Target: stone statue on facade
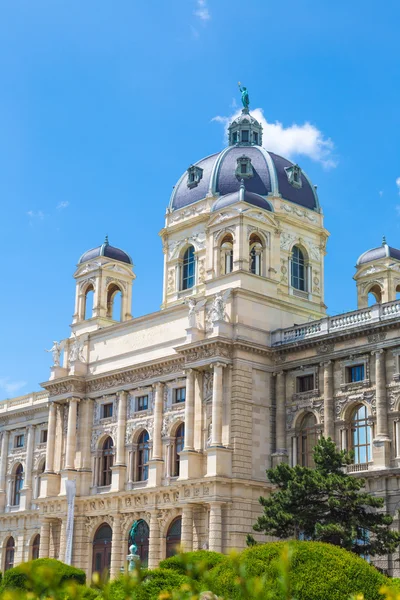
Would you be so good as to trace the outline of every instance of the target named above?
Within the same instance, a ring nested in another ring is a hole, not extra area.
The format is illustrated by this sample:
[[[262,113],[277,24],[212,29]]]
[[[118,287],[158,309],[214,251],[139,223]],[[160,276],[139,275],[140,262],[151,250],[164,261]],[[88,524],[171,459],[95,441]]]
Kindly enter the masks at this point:
[[[226,302],[231,294],[232,290],[230,287],[229,289],[219,292],[215,296],[212,303],[209,313],[208,317],[208,321],[213,324],[219,321],[225,321],[226,317]]]
[[[61,342],[53,341],[53,345],[51,349],[49,350],[44,350],[49,353],[52,353],[53,359],[53,366],[55,367],[59,367],[60,365],[60,358],[61,352],[63,348],[63,344]]]
[[[85,362],[85,359],[83,353],[84,342],[76,336],[76,333],[74,333],[74,339],[70,347],[69,352],[69,361],[72,362],[78,361],[83,362]]]
[[[185,299],[185,303],[188,305],[189,309],[188,313],[189,327],[192,328],[197,328],[197,315],[200,310],[206,303],[206,299],[198,301],[193,297]]]
[[[241,93],[242,97],[241,96],[243,107],[247,112],[249,109],[249,103],[250,103],[248,91],[246,87],[245,86],[241,87],[241,82],[238,82],[239,89]]]

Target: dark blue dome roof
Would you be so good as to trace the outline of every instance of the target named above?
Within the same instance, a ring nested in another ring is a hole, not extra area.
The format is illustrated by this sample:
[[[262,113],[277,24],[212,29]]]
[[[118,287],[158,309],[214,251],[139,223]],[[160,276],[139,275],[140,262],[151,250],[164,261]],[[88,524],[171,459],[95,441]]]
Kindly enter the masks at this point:
[[[115,260],[129,264],[133,266],[133,261],[129,255],[121,249],[111,246],[108,241],[107,235],[105,241],[102,245],[87,251],[79,258],[78,265],[88,261],[100,256],[104,256],[109,258]]]
[[[299,168],[294,163],[257,145],[246,146],[240,145],[233,145],[226,148],[221,152],[211,155],[194,164],[202,170],[202,177],[196,186],[189,185],[188,172],[184,173],[176,185],[171,196],[170,209],[176,210],[192,204],[208,196],[218,195],[223,196],[236,192],[238,188],[238,179],[236,174],[238,158],[245,156],[250,159],[253,173],[246,181],[246,191],[261,196],[280,196],[284,199],[309,209],[319,211],[319,204],[316,190],[303,171],[299,169],[299,180],[298,185],[294,185],[289,181],[288,169]]]
[[[389,257],[400,261],[400,250],[387,245],[385,237],[381,246],[376,248],[371,249],[363,253],[359,258],[356,266],[360,266],[367,263],[376,261],[376,260]]]

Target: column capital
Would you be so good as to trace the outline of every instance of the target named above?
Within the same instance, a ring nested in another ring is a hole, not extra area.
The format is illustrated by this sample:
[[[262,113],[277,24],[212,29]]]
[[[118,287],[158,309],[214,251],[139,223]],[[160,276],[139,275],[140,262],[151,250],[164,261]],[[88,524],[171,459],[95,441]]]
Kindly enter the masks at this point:
[[[219,362],[215,362],[210,365],[211,370],[212,369],[220,367],[223,368],[227,366],[226,363]]]
[[[196,371],[196,369],[192,368],[185,368],[183,371],[183,373],[187,376],[195,373]]]
[[[326,368],[333,364],[333,361],[331,360],[326,360],[328,361],[324,361],[320,362],[320,366],[321,366],[325,368]]]
[[[117,392],[117,396],[119,397],[123,395],[125,395],[125,396],[129,393],[125,390],[120,390],[118,391]]]
[[[376,355],[377,357],[381,355],[385,354],[385,349],[381,348],[379,349],[378,349],[371,351],[371,355]]]
[[[72,397],[68,399],[68,404],[76,403],[77,405],[80,401],[81,400],[77,397]]]
[[[160,388],[164,387],[165,383],[160,381],[159,381],[157,382],[156,382],[152,384],[152,388],[157,390],[158,389],[162,389]]]
[[[274,371],[273,374],[274,377],[283,376],[287,375],[286,374],[286,371],[282,370],[278,371]]]

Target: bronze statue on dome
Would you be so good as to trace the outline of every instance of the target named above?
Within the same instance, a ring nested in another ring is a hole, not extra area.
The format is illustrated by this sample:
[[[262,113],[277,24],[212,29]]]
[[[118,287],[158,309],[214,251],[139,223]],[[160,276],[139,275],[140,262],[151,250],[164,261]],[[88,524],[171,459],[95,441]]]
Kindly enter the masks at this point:
[[[238,82],[239,89],[241,93],[242,97],[241,97],[244,110],[248,112],[250,103],[249,96],[247,89],[245,86],[241,87],[241,82]]]

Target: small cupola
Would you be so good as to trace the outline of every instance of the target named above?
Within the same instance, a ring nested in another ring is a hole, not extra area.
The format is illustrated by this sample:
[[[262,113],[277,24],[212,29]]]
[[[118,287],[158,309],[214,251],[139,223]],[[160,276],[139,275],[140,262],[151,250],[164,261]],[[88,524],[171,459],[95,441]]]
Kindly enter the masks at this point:
[[[395,248],[388,245],[384,236],[381,245],[365,252],[358,258],[354,278],[357,284],[358,308],[362,309],[372,304],[379,303],[383,303],[395,301],[400,293],[400,249]]]
[[[236,145],[241,146],[262,146],[262,126],[249,112],[248,108],[243,108],[241,113],[237,118],[233,120],[228,129],[229,137],[229,145],[232,146]]]

